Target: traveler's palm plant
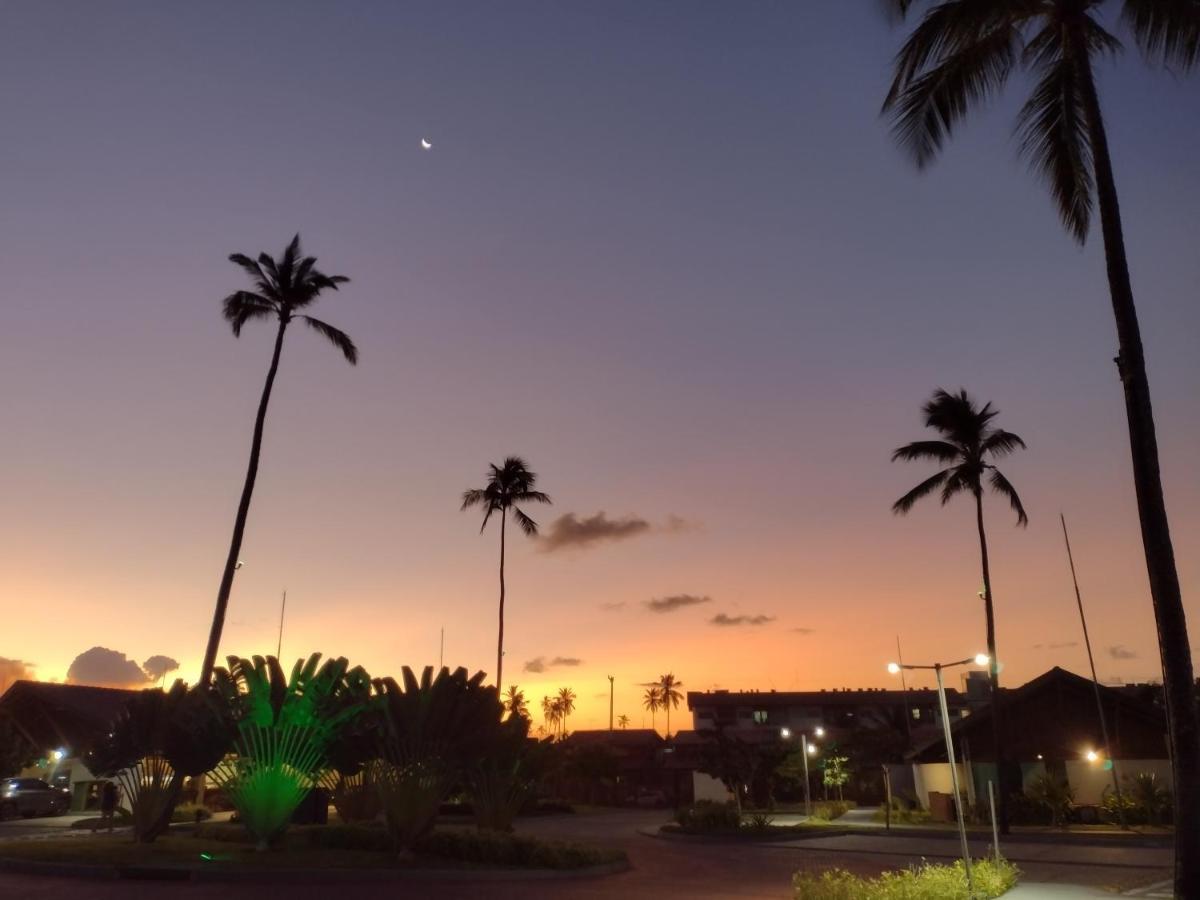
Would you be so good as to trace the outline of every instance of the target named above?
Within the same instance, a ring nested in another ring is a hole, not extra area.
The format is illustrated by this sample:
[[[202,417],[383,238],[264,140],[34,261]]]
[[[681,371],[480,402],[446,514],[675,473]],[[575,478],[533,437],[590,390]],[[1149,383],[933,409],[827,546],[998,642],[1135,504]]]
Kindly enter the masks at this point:
[[[132,816],[133,835],[137,841],[151,842],[167,828],[185,778],[200,775],[216,765],[225,755],[231,744],[230,727],[219,706],[205,689],[188,689],[180,680],[168,691],[159,689],[145,690],[133,695],[111,726],[109,731],[86,756],[86,765],[94,774],[114,779],[121,787]]]
[[[329,755],[340,731],[364,711],[370,678],[360,666],[351,671],[345,658],[331,659],[320,665],[320,654],[313,654],[306,660],[297,660],[289,679],[275,657],[229,658],[229,669],[215,669],[214,683],[223,696],[236,723],[235,756],[214,768],[213,776],[238,811],[244,824],[263,850],[283,833],[292,815],[309,790],[318,785],[330,762]]]

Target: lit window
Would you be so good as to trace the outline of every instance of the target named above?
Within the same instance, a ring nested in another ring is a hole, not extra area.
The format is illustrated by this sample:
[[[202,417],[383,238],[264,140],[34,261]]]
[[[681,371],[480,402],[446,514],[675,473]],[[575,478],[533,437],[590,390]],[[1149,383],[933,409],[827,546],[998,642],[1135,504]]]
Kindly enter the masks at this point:
[[[768,715],[766,710],[755,710],[752,717],[754,722],[759,724],[763,724],[767,722]]]
[[[912,718],[915,720],[919,720],[921,717],[921,711],[918,707],[911,710]]]

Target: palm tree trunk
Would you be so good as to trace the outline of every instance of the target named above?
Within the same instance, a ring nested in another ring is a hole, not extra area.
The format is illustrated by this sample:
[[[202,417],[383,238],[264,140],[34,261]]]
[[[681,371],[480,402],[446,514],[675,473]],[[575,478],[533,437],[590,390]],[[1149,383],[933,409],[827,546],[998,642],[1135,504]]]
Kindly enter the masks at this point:
[[[206,684],[211,677],[218,651],[231,590],[259,465],[266,412],[279,365],[284,335],[289,320],[282,318],[279,324],[271,362],[260,400],[253,433],[249,463],[235,519],[235,523],[230,547],[219,588],[215,612],[198,684]]]
[[[505,527],[507,516],[507,510],[503,510],[501,519],[500,540],[500,561],[499,574],[500,590],[498,636],[497,665],[496,683],[498,688],[502,681],[503,644],[504,634],[505,577],[504,573],[505,557]]]
[[[996,764],[999,793],[998,816],[998,826],[1001,833],[1009,834],[1008,800],[1009,790],[1006,775],[1007,762],[1003,737],[1002,713],[1002,698],[999,687],[993,598],[991,586],[989,561],[982,507],[982,491],[975,493],[978,533],[980,542],[986,625],[986,640],[989,659],[989,689],[991,709],[993,748]]]
[[[1116,360],[1124,389],[1136,498],[1162,663],[1175,794],[1175,895],[1182,897],[1200,896],[1200,724],[1194,693],[1194,678],[1185,616],[1162,488],[1156,434],[1143,349],[1127,263],[1118,198],[1102,113],[1083,36],[1075,31],[1073,44],[1091,145],[1112,305],[1116,322],[1119,350]]]
[[[670,701],[668,700],[666,704],[666,739],[670,739]]]

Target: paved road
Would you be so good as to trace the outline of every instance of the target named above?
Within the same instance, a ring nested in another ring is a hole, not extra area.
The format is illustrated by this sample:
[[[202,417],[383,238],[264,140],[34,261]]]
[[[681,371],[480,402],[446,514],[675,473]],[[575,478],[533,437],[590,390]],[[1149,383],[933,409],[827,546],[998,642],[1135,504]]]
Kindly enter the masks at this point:
[[[724,898],[788,898],[791,874],[798,869],[822,870],[835,865],[864,875],[906,866],[922,851],[907,838],[848,837],[775,846],[666,840],[644,836],[637,830],[661,823],[663,814],[644,811],[614,811],[595,814],[547,817],[523,823],[522,830],[545,837],[592,842],[626,848],[634,867],[631,872],[600,878],[498,882],[462,881],[403,881],[380,884],[360,883],[350,888],[316,884],[292,884],[286,889],[290,900],[327,900],[333,894],[369,900],[399,898],[529,900],[530,896],[576,900],[618,897],[622,900],[656,900],[673,897],[701,900]],[[1059,848],[1075,859],[1079,850],[1102,854],[1080,864],[1063,863],[1051,855],[1022,864],[1028,886],[1023,896],[1038,899],[1035,883],[1072,884],[1123,890],[1167,877],[1156,857],[1124,856],[1119,867],[1100,864],[1108,848]],[[96,900],[259,900],[265,888],[260,884],[170,884],[138,882],[87,882],[86,897]],[[0,874],[0,896],[38,900],[79,900],[80,881]],[[854,841],[887,842],[883,847],[868,847]],[[937,848],[945,849],[946,843],[933,838]]]

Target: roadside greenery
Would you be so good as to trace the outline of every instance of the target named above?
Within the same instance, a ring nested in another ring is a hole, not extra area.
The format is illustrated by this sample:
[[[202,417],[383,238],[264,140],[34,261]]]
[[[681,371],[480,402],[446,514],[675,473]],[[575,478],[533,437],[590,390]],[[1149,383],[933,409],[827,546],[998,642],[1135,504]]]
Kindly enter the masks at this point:
[[[951,865],[926,864],[905,870],[885,873],[876,878],[862,878],[839,868],[820,873],[798,872],[793,877],[794,900],[968,900],[968,887],[963,863],[960,859]],[[987,900],[1001,896],[1016,884],[1020,870],[1005,860],[978,860],[972,862],[973,900]]]

